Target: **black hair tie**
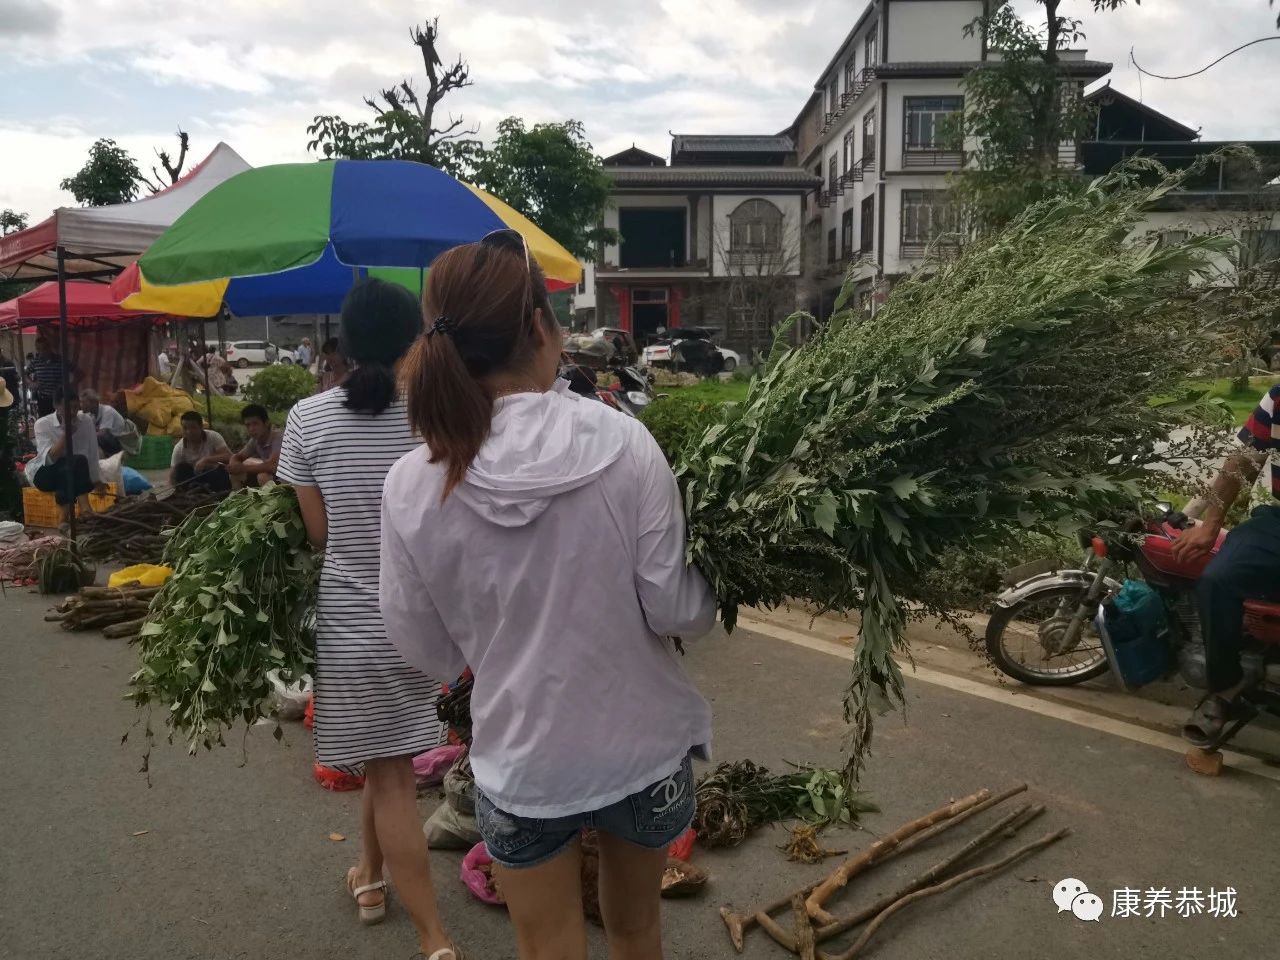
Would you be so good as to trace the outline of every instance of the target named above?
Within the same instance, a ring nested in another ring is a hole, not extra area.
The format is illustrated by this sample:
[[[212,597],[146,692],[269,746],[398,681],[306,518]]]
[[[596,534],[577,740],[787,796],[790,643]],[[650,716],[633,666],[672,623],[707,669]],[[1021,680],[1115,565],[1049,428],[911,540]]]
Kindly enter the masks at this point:
[[[456,323],[446,316],[440,315],[434,322],[428,335],[441,334],[452,336],[456,329]]]

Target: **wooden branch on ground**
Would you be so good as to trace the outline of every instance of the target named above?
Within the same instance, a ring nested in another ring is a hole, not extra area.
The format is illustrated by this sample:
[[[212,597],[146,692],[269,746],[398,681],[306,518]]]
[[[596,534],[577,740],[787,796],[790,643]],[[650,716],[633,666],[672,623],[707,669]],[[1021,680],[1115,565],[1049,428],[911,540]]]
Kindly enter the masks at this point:
[[[793,914],[795,919],[797,952],[801,960],[815,960],[816,948],[815,932],[812,925],[812,920],[808,915],[804,897],[798,895],[792,900]]]
[[[1046,810],[1044,806],[1024,805],[1003,818],[952,855],[939,862],[911,882],[856,913],[833,924],[820,928],[817,932],[817,940],[821,943],[840,935],[875,917],[902,898],[915,891],[939,881],[958,865],[999,840],[1013,835]]]
[[[919,900],[945,892],[968,881],[993,874],[1008,867],[1018,860],[1049,846],[1069,835],[1070,831],[1064,828],[1056,832],[1049,834],[1018,849],[1001,859],[956,875],[945,881],[913,892],[903,897],[880,913],[869,925],[856,942],[844,953],[836,955],[823,955],[823,960],[855,960],[881,926],[895,913]]]
[[[910,837],[982,803],[990,797],[990,791],[985,789],[937,809],[900,827],[892,833],[874,843],[865,851],[843,862],[807,898],[806,907],[811,917],[825,926],[836,922],[836,918],[824,909],[824,902],[838,890],[844,887],[850,879],[859,874]]]

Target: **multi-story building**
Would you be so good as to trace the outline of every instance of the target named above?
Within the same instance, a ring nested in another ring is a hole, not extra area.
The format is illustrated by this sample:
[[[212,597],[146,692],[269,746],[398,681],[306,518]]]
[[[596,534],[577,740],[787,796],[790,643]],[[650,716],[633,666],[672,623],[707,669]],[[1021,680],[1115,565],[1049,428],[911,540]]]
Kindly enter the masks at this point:
[[[1201,233],[1231,234],[1240,244],[1235,261],[1259,274],[1254,281],[1280,285],[1280,157],[1280,141],[1253,141],[1240,144],[1252,150],[1258,165],[1224,149],[1235,143],[1201,140],[1195,130],[1107,85],[1086,97],[1097,110],[1094,137],[1080,144],[1079,161],[1085,175],[1103,175],[1124,159],[1135,156],[1150,157],[1171,170],[1184,170],[1198,163],[1204,169],[1190,176],[1183,189],[1166,193],[1148,213],[1138,233],[1157,233],[1174,240]],[[1222,257],[1216,282],[1231,285],[1237,277],[1231,260]]]
[[[806,106],[819,135],[799,157],[799,164],[823,179],[811,217],[821,219],[816,257],[818,295],[809,308],[820,318],[826,316],[852,262],[860,302],[867,303],[921,263],[931,242],[955,227],[946,198],[947,176],[962,170],[967,161],[966,144],[949,140],[947,118],[964,110],[963,77],[999,55],[987,49],[979,32],[964,29],[983,13],[984,0],[876,0],[867,6],[818,78],[815,92],[821,103]],[[1064,71],[1080,87],[1108,73],[1110,64],[1088,60],[1083,51],[1063,51]],[[803,111],[797,125],[807,119]]]
[[[604,248],[595,269],[595,325],[629,329],[642,344],[662,330],[691,324],[718,329],[727,344],[742,351],[767,347],[772,325],[798,308],[797,283],[802,271],[800,229],[805,199],[818,185],[817,178],[794,165],[795,145],[787,134],[742,136],[673,136],[670,160],[634,147],[605,159],[604,168],[613,181],[612,206],[606,211],[604,225],[619,232],[621,240]]]

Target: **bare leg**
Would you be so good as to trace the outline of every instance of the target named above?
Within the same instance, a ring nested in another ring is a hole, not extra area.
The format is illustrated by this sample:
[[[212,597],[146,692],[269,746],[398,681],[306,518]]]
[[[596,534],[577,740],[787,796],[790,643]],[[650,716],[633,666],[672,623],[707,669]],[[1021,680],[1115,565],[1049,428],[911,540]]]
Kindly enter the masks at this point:
[[[365,800],[371,807],[376,840],[394,881],[397,895],[408,911],[418,932],[420,949],[426,954],[451,946],[440,917],[431,875],[427,846],[416,804],[416,785],[410,756],[371,760],[366,763]]]
[[[494,865],[516,933],[518,954],[521,960],[587,960],[586,932],[581,897],[581,847],[575,839],[561,854],[546,863],[528,869],[512,870]]]
[[[89,499],[87,494],[82,494],[77,497],[77,502],[82,516],[88,516],[92,511]]]
[[[353,887],[365,886],[383,880],[383,854],[378,838],[374,814],[373,791],[366,789],[362,792],[361,857],[359,863],[353,868],[355,872]],[[362,906],[372,907],[383,901],[383,894],[378,891],[370,891],[359,896],[358,901]]]
[[[667,858],[666,848],[648,849],[601,831],[599,835],[600,857],[600,903],[611,960],[662,960],[660,916],[660,900],[661,880]]]

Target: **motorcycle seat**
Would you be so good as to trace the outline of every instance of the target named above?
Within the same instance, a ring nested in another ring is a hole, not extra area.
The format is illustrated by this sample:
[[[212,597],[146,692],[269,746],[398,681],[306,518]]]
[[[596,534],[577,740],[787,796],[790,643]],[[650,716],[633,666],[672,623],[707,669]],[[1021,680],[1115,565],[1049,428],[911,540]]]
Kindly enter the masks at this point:
[[[1244,606],[1244,620],[1246,629],[1251,636],[1262,643],[1280,645],[1280,602],[1257,600],[1246,600]]]

